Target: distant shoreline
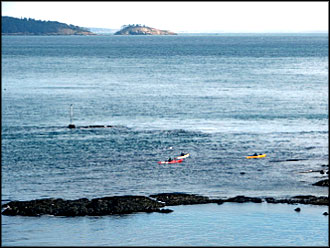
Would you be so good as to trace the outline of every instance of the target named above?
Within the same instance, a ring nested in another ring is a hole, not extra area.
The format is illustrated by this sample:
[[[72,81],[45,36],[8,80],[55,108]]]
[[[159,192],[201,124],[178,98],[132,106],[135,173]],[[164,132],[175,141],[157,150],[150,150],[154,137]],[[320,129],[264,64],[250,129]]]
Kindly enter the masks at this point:
[[[181,36],[206,36],[204,35],[213,36],[255,36],[259,35],[266,36],[278,36],[285,35],[296,36],[309,35],[313,36],[317,35],[324,36],[328,36],[328,33],[324,32],[324,33],[320,32],[320,33],[316,32],[314,33],[310,32],[312,33],[176,33],[178,34],[174,37]],[[9,33],[3,33],[0,35],[5,36],[117,36],[119,35],[114,35],[114,33],[103,33],[83,34],[56,34],[58,33],[52,34],[27,34],[15,33],[17,34]],[[128,36],[137,36],[141,37],[141,35],[125,35]],[[164,35],[151,35],[154,36],[166,36]],[[166,35],[167,37],[171,35]]]

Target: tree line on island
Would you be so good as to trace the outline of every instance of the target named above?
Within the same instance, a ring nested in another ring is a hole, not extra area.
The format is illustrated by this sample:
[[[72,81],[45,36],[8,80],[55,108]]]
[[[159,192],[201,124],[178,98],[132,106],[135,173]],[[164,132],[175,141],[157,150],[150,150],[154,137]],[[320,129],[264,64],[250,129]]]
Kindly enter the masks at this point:
[[[138,24],[129,24],[127,25],[123,25],[122,24],[121,29],[127,28],[140,27],[145,27],[150,28],[144,25]]]
[[[93,33],[86,29],[81,27],[58,22],[56,21],[45,21],[37,20],[30,18],[16,18],[7,16],[3,16],[1,21],[2,25],[2,34],[15,35],[92,35]]]

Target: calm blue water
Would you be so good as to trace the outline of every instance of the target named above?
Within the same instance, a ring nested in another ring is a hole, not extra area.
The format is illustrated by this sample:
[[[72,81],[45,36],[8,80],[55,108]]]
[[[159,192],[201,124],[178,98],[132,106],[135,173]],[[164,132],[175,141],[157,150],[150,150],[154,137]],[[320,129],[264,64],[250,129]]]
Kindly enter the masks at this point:
[[[328,163],[328,35],[237,35],[131,36],[39,36],[2,36],[2,201],[29,200],[48,197],[59,197],[65,199],[90,198],[131,194],[145,195],[167,192],[195,193],[212,197],[228,197],[237,195],[287,197],[301,194],[328,195],[328,188],[311,185],[326,177],[318,173],[298,173],[309,169],[318,170]],[[99,235],[108,227],[102,225],[106,218],[88,219],[39,218],[35,219],[16,217],[2,217],[6,224],[2,226],[4,243],[22,245],[50,242],[55,245],[63,244],[61,240],[48,241],[45,232],[52,236],[53,230],[37,232],[40,222],[49,224],[55,221],[60,225],[76,225],[77,229],[88,228],[90,221],[95,221],[96,228],[101,228]],[[89,125],[115,125],[115,128],[99,129],[68,129],[71,103],[74,107],[73,121],[77,127]],[[167,165],[158,165],[157,161],[176,156],[183,151],[192,155],[181,164]],[[27,224],[40,236],[17,237],[11,233],[23,233]],[[201,220],[196,220],[194,232],[189,234],[196,237],[206,228]],[[248,160],[244,157],[255,152],[268,154],[265,159]],[[293,234],[282,245],[291,245],[300,239]],[[215,240],[209,244],[222,245],[234,245],[238,243]],[[272,219],[270,228],[276,233],[277,225],[275,217],[264,217]],[[142,228],[137,231],[137,239],[150,230]],[[245,243],[253,243],[253,236],[245,235]],[[86,244],[97,245],[92,237],[86,239]],[[176,236],[177,245],[191,245],[177,240],[182,236]],[[124,236],[116,244],[127,244]],[[139,218],[147,220],[149,215],[138,214]],[[278,239],[270,237],[265,242],[273,243]],[[124,225],[125,218],[118,218],[119,225]],[[105,242],[114,243],[103,237],[99,238]],[[177,235],[185,229],[178,227]],[[172,214],[161,215],[171,219]],[[167,237],[163,237],[162,243],[166,244]],[[310,220],[302,218],[305,225]],[[134,224],[134,217],[129,217]]]
[[[100,217],[55,217],[51,216],[33,217],[20,217],[2,216],[2,241],[4,246],[18,246],[23,244],[27,246],[151,246],[297,246],[328,246],[328,217],[321,214],[328,209],[324,206],[293,205],[281,204],[226,203],[222,205],[213,204],[178,206],[170,207],[175,211],[170,214],[154,213],[150,214],[140,213],[128,215],[120,215]],[[293,210],[299,206],[302,211],[298,213]]]

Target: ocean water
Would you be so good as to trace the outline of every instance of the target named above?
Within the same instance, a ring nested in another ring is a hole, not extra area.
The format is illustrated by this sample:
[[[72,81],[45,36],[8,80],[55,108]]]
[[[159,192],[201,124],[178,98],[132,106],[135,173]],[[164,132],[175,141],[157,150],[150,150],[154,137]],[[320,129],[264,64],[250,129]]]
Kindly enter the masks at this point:
[[[321,214],[327,210],[327,206],[319,206],[257,203],[225,203],[221,205],[213,204],[177,206],[169,207],[175,211],[169,214],[151,213],[139,213],[127,215],[118,215],[98,217],[56,217],[52,216],[30,217],[2,216],[2,244],[6,246],[132,246],[259,246],[293,246],[297,247],[310,246],[328,246],[328,217]],[[302,208],[300,213],[293,211],[297,207]]]
[[[229,197],[238,195],[257,196],[288,197],[303,194],[328,195],[328,188],[311,185],[328,176],[317,173],[300,173],[309,170],[325,169],[328,162],[328,34],[247,34],[225,35],[134,36],[2,36],[2,176],[2,202],[53,197],[67,199],[90,198],[118,195],[147,195],[166,192],[179,192],[199,194],[212,197]],[[108,227],[101,224],[114,217],[69,219],[48,217],[36,219],[1,216],[6,224],[2,226],[4,244],[26,245],[43,238],[41,232],[39,238],[31,236],[21,239],[9,231],[20,233],[28,222],[37,233],[39,222],[47,224],[55,222],[59,225],[77,225],[77,231],[91,221],[101,225],[101,232]],[[156,163],[178,155],[182,152],[188,152],[192,155],[181,164],[161,165]],[[194,230],[189,236],[205,231],[203,220],[196,221]],[[255,152],[268,154],[266,158],[257,160],[244,159]],[[73,107],[73,122],[78,128],[69,130],[71,103]],[[235,242],[212,240],[213,245],[235,245]],[[113,125],[113,128],[81,128],[89,125]],[[138,214],[128,218],[134,223],[136,216],[143,219],[153,215]],[[270,227],[277,231],[276,217],[272,216]],[[295,238],[283,241],[283,245],[290,245],[296,242]],[[174,239],[181,245],[191,245],[190,241],[178,241],[179,236]],[[253,237],[245,235],[246,244],[253,244]],[[88,245],[98,244],[91,236],[86,241]],[[136,235],[141,238],[142,233],[149,230],[141,228]],[[124,225],[126,218],[117,217],[120,225]],[[115,244],[127,244],[123,236]],[[55,245],[65,242],[59,239],[49,242]],[[274,243],[277,238],[268,237],[268,243]],[[195,212],[185,206],[186,211]]]

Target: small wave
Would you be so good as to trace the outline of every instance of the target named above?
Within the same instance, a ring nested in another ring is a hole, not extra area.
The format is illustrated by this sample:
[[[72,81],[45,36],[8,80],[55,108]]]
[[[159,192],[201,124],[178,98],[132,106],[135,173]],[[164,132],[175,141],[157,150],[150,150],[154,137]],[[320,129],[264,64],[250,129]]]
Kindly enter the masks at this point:
[[[37,87],[37,89],[44,89],[49,90],[47,89],[55,90],[53,89],[57,90],[56,89],[60,90],[65,89],[95,89],[95,85],[91,86],[49,86],[41,87]]]

